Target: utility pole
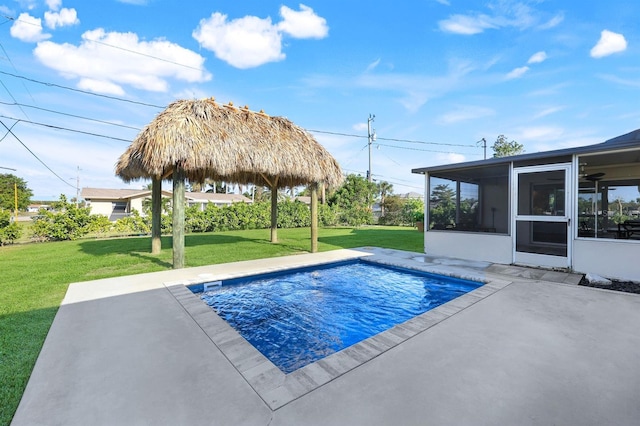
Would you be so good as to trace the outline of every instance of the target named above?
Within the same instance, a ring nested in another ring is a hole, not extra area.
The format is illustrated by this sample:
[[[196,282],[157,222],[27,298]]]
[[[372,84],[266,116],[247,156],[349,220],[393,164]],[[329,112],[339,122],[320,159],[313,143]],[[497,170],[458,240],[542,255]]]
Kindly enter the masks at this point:
[[[484,157],[485,161],[486,159],[486,153],[487,143],[485,138],[483,138],[477,142],[478,145],[481,141],[483,143]]]
[[[368,182],[372,183],[372,174],[371,167],[372,169],[371,156],[371,152],[372,142],[375,141],[376,136],[375,133],[375,128],[372,134],[371,123],[375,120],[375,115],[369,114],[368,120],[367,125],[368,123],[368,145],[369,161],[368,170],[367,174]]]

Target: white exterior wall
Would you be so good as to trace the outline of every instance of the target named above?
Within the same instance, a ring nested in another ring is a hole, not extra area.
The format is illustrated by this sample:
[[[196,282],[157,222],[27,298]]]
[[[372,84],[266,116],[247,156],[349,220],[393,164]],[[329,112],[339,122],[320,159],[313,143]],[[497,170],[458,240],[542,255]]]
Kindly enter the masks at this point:
[[[91,214],[98,215],[100,214],[109,217],[111,214],[113,209],[112,205],[112,201],[94,201],[92,200],[90,204],[91,210]]]
[[[580,273],[593,273],[608,278],[623,280],[640,281],[640,242],[597,239],[578,239],[573,241],[573,270]]]
[[[511,264],[513,255],[513,245],[511,236],[488,233],[471,233],[455,231],[427,231],[425,234],[425,254],[459,258],[471,260],[505,264]]]
[[[130,200],[130,212],[131,212],[135,209],[142,216],[144,216],[143,209],[143,202],[144,198],[134,198]]]

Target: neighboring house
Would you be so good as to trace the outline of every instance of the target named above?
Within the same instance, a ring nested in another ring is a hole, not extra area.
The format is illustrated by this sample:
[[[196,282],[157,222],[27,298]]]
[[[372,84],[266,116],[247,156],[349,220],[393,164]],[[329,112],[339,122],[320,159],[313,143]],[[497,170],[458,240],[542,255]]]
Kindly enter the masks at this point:
[[[151,190],[90,188],[82,188],[81,194],[81,198],[85,200],[87,206],[91,206],[91,214],[99,214],[107,216],[109,220],[114,221],[130,215],[133,210],[138,211],[143,216],[143,200],[151,198]],[[171,197],[171,193],[167,191],[163,191],[163,197]]]
[[[203,212],[207,205],[207,204],[212,203],[219,207],[222,207],[234,203],[239,202],[252,203],[252,200],[243,195],[235,194],[212,193],[206,192],[187,192],[185,195],[189,208],[197,204]],[[168,196],[172,196],[170,192]]]
[[[595,145],[454,164],[413,169],[412,173],[425,174],[425,253],[506,264],[518,264],[542,267],[570,269],[582,273],[592,273],[615,279],[640,281],[640,269],[635,262],[640,258],[640,222],[636,219],[640,201],[640,129]]]
[[[417,199],[422,200],[424,199],[424,195],[417,192],[412,192],[414,191],[403,194],[399,194],[398,196],[399,198],[408,199]]]
[[[310,205],[311,203],[311,197],[309,196],[297,196],[293,198],[294,201],[298,201],[303,203],[307,205]]]
[[[47,210],[51,210],[51,206],[50,205],[42,204],[32,204],[27,207],[27,212],[30,213],[37,213],[43,208]]]
[[[119,189],[87,188],[82,188],[81,197],[91,209],[91,214],[101,214],[107,216],[112,221],[129,216],[134,209],[144,216],[143,208],[144,200],[151,200],[151,190]],[[188,192],[184,195],[189,206],[199,205],[202,210],[210,203],[220,206],[228,205],[234,202],[246,202],[251,203],[251,200],[241,195],[229,194],[203,193]],[[173,195],[171,191],[162,191],[162,196],[171,199]]]

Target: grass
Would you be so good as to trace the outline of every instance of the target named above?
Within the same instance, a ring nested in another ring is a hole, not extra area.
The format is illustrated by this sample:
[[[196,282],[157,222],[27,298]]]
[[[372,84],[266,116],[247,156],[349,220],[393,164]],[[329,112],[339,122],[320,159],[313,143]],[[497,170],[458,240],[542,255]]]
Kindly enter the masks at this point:
[[[171,239],[167,237],[162,239],[162,252],[158,255],[150,255],[150,237],[112,239],[26,244],[0,247],[1,280],[0,285],[0,410],[0,425],[9,425],[17,407],[45,338],[69,284],[75,282],[165,270],[170,269],[172,260]],[[235,231],[186,235],[185,264],[189,267],[287,255],[308,252],[310,247],[309,228],[283,229],[278,231],[279,244],[269,243],[270,230]],[[367,246],[383,247],[419,252],[423,252],[423,235],[412,228],[388,227],[367,227],[358,229],[346,228],[333,228],[319,229],[318,251]]]

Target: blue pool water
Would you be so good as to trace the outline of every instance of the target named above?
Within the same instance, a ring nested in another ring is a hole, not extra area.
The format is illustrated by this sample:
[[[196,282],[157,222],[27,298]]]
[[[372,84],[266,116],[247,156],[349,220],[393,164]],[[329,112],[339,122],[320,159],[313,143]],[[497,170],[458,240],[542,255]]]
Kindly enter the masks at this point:
[[[190,288],[196,293],[201,292],[200,297],[247,340],[284,372],[288,373],[377,334],[479,287],[482,283],[382,266],[363,261],[356,261],[281,273],[226,281],[221,286],[202,293],[202,285]]]

